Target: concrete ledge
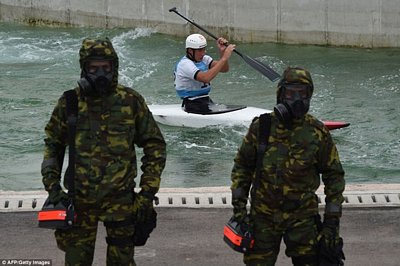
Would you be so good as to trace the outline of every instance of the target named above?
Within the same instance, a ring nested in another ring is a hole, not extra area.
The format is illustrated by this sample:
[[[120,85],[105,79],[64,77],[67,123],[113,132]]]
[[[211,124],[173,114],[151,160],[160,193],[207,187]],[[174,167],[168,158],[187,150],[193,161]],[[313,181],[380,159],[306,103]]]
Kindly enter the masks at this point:
[[[172,207],[195,208],[231,208],[231,195],[229,187],[200,187],[198,188],[162,188],[157,195],[158,199],[155,203],[157,207]],[[343,207],[363,208],[380,207],[400,207],[400,184],[360,184],[358,185],[347,185],[344,195],[345,199]],[[47,196],[47,192],[41,191],[0,191],[0,212],[36,211],[40,210]],[[322,186],[317,192],[321,207],[325,205],[325,197]]]
[[[0,0],[0,21],[20,21],[33,25],[68,26],[84,26],[104,28],[112,28],[151,27],[161,33],[185,36],[197,30],[177,16],[169,12],[169,8],[175,7],[186,16],[195,20],[197,24],[202,25],[218,36],[223,35],[232,41],[285,43],[371,47],[400,47],[400,22],[399,18],[400,6],[395,0],[337,0],[333,1],[321,0],[286,1],[282,0],[258,0],[252,1],[230,0],[211,1],[205,0],[192,1],[184,0],[177,1],[173,0],[97,0],[95,5],[90,1],[66,0],[42,0],[38,1],[26,0]]]

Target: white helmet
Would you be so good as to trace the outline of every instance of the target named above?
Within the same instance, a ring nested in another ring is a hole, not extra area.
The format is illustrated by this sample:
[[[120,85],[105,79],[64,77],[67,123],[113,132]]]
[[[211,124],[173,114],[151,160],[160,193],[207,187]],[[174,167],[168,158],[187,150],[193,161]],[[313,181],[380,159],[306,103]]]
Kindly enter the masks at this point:
[[[190,34],[186,39],[186,48],[199,49],[205,48],[207,46],[207,42],[205,37],[203,35],[199,34]]]

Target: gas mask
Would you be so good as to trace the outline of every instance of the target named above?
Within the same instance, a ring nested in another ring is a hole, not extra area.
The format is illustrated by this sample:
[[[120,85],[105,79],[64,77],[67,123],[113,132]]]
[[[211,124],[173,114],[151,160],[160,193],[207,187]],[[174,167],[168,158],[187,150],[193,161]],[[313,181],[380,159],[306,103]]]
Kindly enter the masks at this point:
[[[105,65],[95,65],[89,62],[88,61],[88,65],[82,72],[82,78],[77,82],[82,91],[85,96],[103,96],[109,94],[112,90],[112,82],[113,76],[112,67]]]
[[[281,94],[278,100],[278,104],[274,108],[274,112],[278,119],[286,125],[290,126],[293,119],[301,119],[309,111],[311,96],[311,90],[309,86],[305,84],[289,84],[283,86]]]

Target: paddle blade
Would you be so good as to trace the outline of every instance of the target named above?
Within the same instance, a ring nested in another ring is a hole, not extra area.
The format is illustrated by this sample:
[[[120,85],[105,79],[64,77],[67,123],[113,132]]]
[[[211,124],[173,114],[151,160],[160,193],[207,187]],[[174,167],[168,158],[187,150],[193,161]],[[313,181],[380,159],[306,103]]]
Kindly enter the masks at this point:
[[[257,60],[250,57],[246,55],[240,54],[240,55],[246,63],[258,71],[265,76],[270,80],[273,82],[274,82],[280,79],[281,76],[278,73],[268,66]]]

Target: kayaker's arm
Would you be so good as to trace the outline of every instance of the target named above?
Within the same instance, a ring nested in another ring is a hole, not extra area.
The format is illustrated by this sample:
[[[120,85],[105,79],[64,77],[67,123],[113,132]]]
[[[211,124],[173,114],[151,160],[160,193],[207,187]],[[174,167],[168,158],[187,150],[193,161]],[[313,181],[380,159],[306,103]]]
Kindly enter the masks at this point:
[[[227,40],[221,37],[217,40],[217,44],[220,54],[220,58],[222,58],[226,49],[228,46],[229,45]],[[228,60],[224,65],[220,71],[220,72],[224,72],[224,73],[229,71],[229,65]],[[216,64],[219,62],[217,61],[213,61],[211,64],[210,68],[211,68]]]
[[[204,72],[200,71],[196,73],[195,78],[198,81],[206,83],[210,83],[212,79],[216,77],[219,72],[227,72],[229,69],[228,60],[230,57],[232,53],[235,48],[235,45],[231,44],[226,47],[226,48],[223,53],[222,57],[217,61],[213,61],[211,64],[210,69],[206,72]]]

